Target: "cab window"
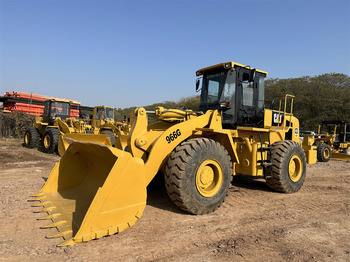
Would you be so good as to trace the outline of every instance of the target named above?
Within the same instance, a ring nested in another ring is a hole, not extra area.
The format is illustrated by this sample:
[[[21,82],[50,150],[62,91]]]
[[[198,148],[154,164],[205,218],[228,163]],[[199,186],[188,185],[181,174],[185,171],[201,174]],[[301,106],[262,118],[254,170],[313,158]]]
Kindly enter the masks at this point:
[[[243,89],[243,105],[246,106],[252,106],[254,105],[253,101],[253,81],[249,82],[249,73],[243,73],[242,85]]]

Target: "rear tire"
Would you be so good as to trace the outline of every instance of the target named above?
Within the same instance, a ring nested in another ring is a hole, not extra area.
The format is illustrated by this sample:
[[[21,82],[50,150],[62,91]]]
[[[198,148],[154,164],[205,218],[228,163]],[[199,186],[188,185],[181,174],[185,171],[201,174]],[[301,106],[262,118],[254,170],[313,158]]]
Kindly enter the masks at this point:
[[[329,145],[324,143],[321,143],[317,148],[317,160],[320,162],[328,162],[331,158],[331,149]]]
[[[28,127],[25,132],[24,139],[24,146],[28,148],[33,148],[38,147],[40,139],[40,137],[39,133],[35,127]]]
[[[116,140],[115,136],[113,132],[108,130],[105,130],[100,133],[102,134],[106,134],[108,135],[112,146],[115,147]]]
[[[54,153],[56,150],[57,152],[58,141],[59,143],[59,138],[61,135],[60,131],[58,129],[54,128],[48,128],[44,133],[41,142],[43,152],[48,153]]]
[[[165,174],[165,184],[167,192],[170,198],[178,207],[187,212],[200,215],[210,213],[216,210],[222,203],[226,197],[230,186],[231,178],[233,173],[231,160],[229,155],[225,148],[216,141],[206,138],[195,138],[183,142],[176,147],[171,154],[167,163]]]
[[[272,167],[271,165],[272,178],[268,178],[266,181],[268,186],[272,189],[279,192],[290,193],[296,192],[300,190],[305,180],[306,172],[306,158],[303,150],[297,142],[288,140],[282,140],[274,143],[271,147],[271,159]]]

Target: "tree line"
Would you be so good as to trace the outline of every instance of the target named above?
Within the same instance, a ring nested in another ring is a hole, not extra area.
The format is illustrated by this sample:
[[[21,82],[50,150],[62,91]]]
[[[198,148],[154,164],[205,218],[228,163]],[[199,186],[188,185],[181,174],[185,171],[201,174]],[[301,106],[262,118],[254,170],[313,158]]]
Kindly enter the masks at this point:
[[[301,130],[317,131],[318,125],[322,120],[341,120],[350,122],[350,78],[347,74],[332,73],[315,76],[306,76],[297,78],[279,79],[278,78],[268,79],[265,82],[265,108],[271,108],[271,101],[276,100],[273,109],[278,109],[278,101],[287,94],[295,95],[293,110],[293,114],[299,119]],[[10,114],[0,112],[0,136],[5,137],[22,137],[27,126],[31,126],[34,121],[34,117],[20,112]],[[194,96],[186,97],[182,98],[178,101],[166,101],[144,106],[147,111],[152,111],[159,106],[166,108],[184,108],[198,111],[200,102],[199,94]],[[115,115],[117,120],[120,121],[130,117],[130,113],[133,112],[136,107],[123,108],[116,109]],[[150,118],[150,123],[156,122],[155,118]]]
[[[333,73],[332,73],[315,76],[306,76],[298,78],[278,79],[269,79],[266,81],[265,98],[265,105],[268,109],[273,98],[281,98],[286,94],[290,94],[295,96],[293,108],[293,114],[300,120],[300,126],[302,130],[311,130],[316,131],[319,123],[324,120],[337,120],[350,121],[350,78],[347,74]]]

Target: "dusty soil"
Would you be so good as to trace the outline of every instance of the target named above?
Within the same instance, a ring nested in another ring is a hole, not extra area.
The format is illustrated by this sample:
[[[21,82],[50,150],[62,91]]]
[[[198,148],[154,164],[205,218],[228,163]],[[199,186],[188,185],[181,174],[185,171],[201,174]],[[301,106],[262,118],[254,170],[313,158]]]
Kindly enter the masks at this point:
[[[173,205],[167,196],[164,187],[153,187],[148,189],[148,203],[141,219],[131,228],[119,234],[82,244],[66,247],[55,247],[63,239],[46,239],[45,236],[55,233],[56,229],[38,229],[48,222],[35,220],[43,214],[33,213],[32,203],[27,201],[30,195],[39,191],[59,157],[55,155],[48,155],[34,149],[23,148],[20,141],[8,140],[0,140],[0,261],[185,261],[350,261],[350,163],[332,160],[327,163],[319,163],[307,166],[307,178],[302,190],[294,194],[284,194],[271,192],[262,180],[243,177],[235,181],[225,202],[217,211],[209,215],[197,216],[186,214]]]

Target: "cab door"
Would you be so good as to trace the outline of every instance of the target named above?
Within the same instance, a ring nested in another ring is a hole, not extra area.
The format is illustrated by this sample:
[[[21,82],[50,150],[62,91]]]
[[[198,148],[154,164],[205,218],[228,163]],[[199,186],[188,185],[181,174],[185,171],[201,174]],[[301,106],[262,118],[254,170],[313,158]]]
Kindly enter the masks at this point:
[[[254,70],[248,68],[238,67],[237,70],[238,73],[237,78],[237,87],[237,97],[236,101],[238,105],[237,116],[237,124],[240,126],[253,126],[255,127],[263,125],[263,104],[261,105],[260,100],[263,99],[263,93],[259,98],[259,80],[262,76]]]

